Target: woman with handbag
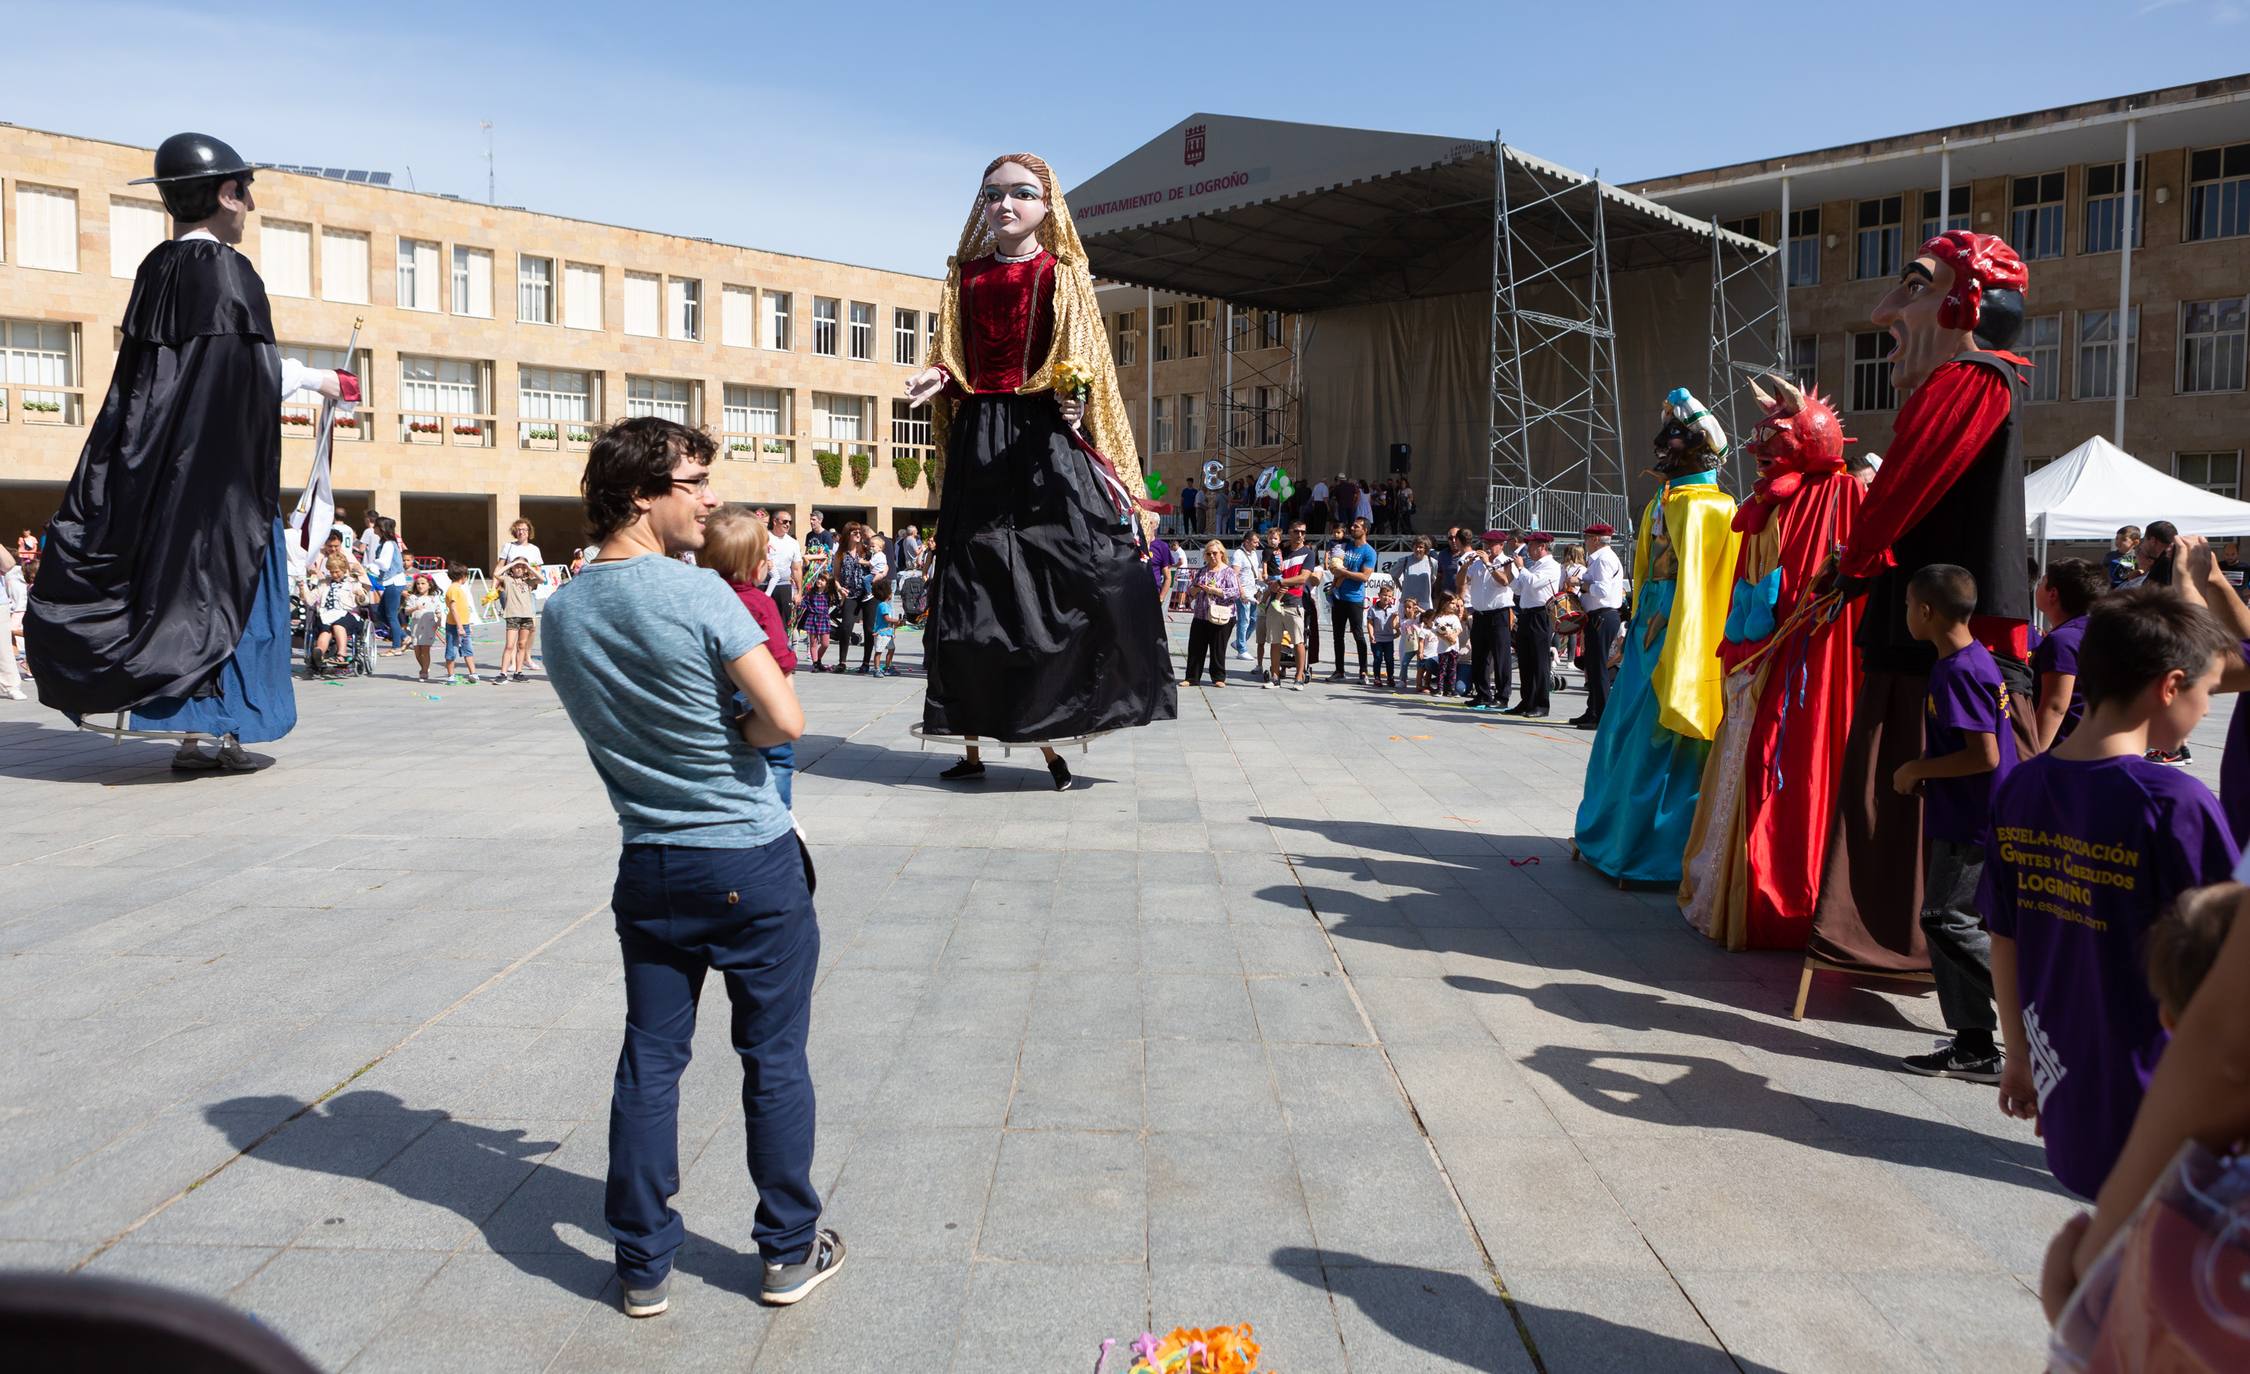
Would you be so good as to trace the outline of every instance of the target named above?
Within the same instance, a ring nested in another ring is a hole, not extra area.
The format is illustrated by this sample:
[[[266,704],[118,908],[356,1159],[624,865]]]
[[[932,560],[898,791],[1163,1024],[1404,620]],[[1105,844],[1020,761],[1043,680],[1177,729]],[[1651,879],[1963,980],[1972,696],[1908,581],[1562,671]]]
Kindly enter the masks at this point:
[[[1223,542],[1213,538],[1204,545],[1204,566],[1196,570],[1192,578],[1191,620],[1187,650],[1186,685],[1199,686],[1205,658],[1209,659],[1213,687],[1224,688],[1229,639],[1243,594],[1237,572],[1228,561],[1228,552]]]

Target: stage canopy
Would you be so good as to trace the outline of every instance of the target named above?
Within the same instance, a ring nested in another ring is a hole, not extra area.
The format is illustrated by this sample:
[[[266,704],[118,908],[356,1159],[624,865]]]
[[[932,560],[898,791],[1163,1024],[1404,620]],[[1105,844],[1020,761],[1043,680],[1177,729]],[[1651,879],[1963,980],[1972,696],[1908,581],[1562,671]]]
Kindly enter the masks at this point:
[[[2096,435],[2026,478],[2025,488],[2028,535],[2042,541],[2111,541],[2119,526],[2169,520],[2183,533],[2215,537],[2250,537],[2250,503],[2225,497],[2162,473]]]
[[[1195,114],[1068,192],[1095,271],[1104,281],[1300,314],[1309,320],[1294,360],[1297,462],[1308,474],[1374,476],[1391,443],[1412,443],[1418,505],[1440,524],[1474,512],[1497,523],[1563,529],[1590,518],[1629,528],[1639,511],[1627,484],[1653,434],[1658,400],[1675,385],[1697,390],[1732,434],[1755,418],[1740,382],[1754,369],[1774,368],[1786,330],[1772,249],[1499,142]]]

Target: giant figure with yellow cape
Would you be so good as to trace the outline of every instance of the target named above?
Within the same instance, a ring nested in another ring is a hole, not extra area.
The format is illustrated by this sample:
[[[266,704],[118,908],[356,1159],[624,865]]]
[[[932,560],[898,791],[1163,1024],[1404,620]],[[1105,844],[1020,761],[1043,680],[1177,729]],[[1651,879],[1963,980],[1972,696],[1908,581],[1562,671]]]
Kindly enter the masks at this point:
[[[1737,503],[1717,485],[1717,469],[1727,453],[1727,438],[1718,423],[1684,387],[1665,397],[1655,465],[1665,485],[1649,503],[1637,530],[1630,623],[1617,679],[1593,745],[1574,833],[1578,857],[1617,882],[1678,884],[1707,754],[1721,720],[1721,665],[1716,653],[1725,625],[1737,537],[1731,526]]]

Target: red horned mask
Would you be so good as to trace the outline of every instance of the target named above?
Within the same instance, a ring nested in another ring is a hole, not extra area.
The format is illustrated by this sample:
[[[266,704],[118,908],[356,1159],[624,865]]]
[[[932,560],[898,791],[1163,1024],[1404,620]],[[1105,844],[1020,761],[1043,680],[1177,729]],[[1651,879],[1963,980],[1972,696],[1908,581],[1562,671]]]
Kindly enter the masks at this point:
[[[1770,395],[1753,381],[1751,391],[1764,410],[1748,448],[1760,464],[1761,473],[1774,474],[1793,472],[1817,474],[1841,469],[1847,437],[1831,402],[1816,390],[1809,394],[1788,380],[1769,374],[1767,380],[1776,390]]]

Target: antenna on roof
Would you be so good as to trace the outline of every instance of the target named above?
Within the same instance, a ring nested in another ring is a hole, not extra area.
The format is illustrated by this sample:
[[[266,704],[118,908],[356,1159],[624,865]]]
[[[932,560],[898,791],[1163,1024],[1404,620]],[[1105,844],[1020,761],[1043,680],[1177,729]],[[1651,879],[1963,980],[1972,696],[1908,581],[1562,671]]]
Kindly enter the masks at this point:
[[[496,188],[494,164],[493,135],[494,124],[489,120],[480,121],[480,127],[485,134],[487,146],[485,152],[488,169],[488,185],[487,204],[496,204]]]

